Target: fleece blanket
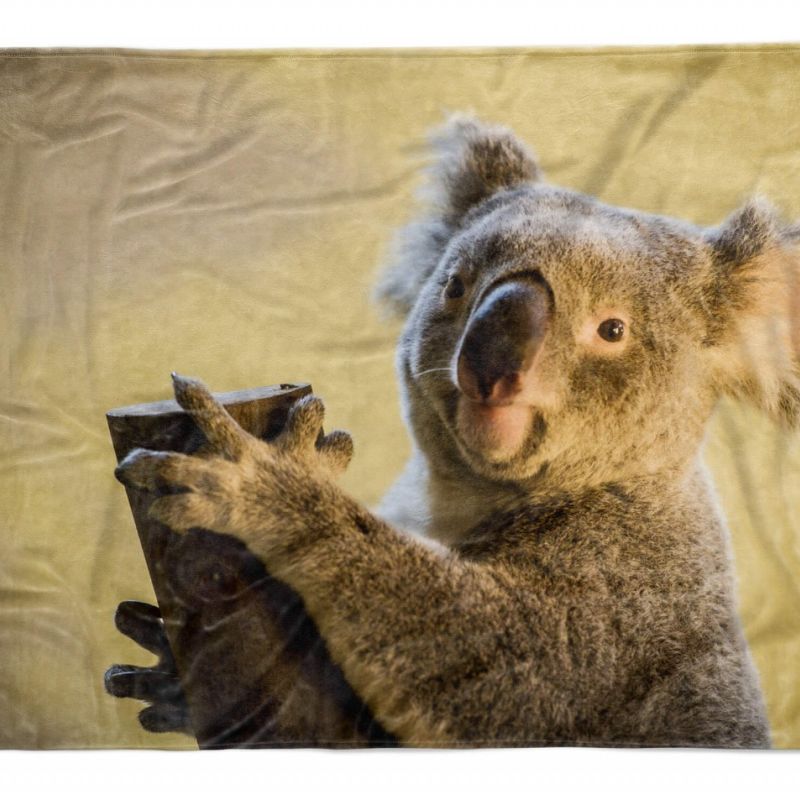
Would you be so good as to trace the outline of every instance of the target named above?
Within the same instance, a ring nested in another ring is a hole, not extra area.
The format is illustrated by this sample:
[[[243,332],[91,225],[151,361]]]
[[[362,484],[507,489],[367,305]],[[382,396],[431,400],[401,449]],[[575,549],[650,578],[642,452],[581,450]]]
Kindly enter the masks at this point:
[[[248,708],[272,709],[244,734],[205,742],[224,744],[610,744],[800,747],[800,446],[791,312],[800,192],[800,49],[794,46],[563,50],[297,52],[6,51],[0,54],[0,744],[5,748],[195,748],[199,702],[184,695],[125,491],[113,474],[124,453],[114,453],[106,413],[111,409],[179,397],[208,442],[184,471],[137,458],[117,475],[131,489],[159,487],[162,499],[201,498],[203,505],[160,505],[160,520],[180,532],[200,528],[244,541],[261,569],[295,593],[282,599],[307,615],[282,698],[261,686]],[[349,458],[347,438],[320,434],[320,409],[312,400],[282,418],[283,439],[242,438],[195,375],[215,393],[308,382],[327,405],[325,431],[347,429],[355,442],[355,455],[342,476],[332,478]],[[246,659],[254,663],[267,656],[245,642],[261,634],[238,621]],[[276,642],[270,657],[296,646],[296,631]],[[218,731],[232,733],[240,718],[218,719]],[[397,244],[396,230],[427,213]]]

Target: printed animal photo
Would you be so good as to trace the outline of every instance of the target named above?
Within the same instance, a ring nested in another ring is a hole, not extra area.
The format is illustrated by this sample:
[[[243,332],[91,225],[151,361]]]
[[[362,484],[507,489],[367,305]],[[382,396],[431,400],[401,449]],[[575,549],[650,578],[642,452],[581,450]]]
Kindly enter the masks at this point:
[[[218,58],[92,53],[2,59],[17,156],[4,158],[9,312],[7,434],[16,477],[4,490],[7,539],[4,614],[26,628],[16,655],[5,657],[6,746],[325,747],[494,747],[558,745],[762,748],[800,745],[797,511],[800,470],[800,164],[782,103],[770,102],[742,116],[731,84],[749,79],[752,96],[798,91],[784,79],[800,50],[638,52],[629,79],[617,71],[630,53],[433,54]],[[62,649],[61,678],[49,698],[36,696],[47,654]],[[730,99],[707,117],[707,100],[716,93]],[[37,517],[43,524],[42,541],[24,537]],[[398,88],[393,97],[373,91],[383,80]],[[742,140],[715,133],[736,124]],[[62,113],[44,112],[42,95]]]

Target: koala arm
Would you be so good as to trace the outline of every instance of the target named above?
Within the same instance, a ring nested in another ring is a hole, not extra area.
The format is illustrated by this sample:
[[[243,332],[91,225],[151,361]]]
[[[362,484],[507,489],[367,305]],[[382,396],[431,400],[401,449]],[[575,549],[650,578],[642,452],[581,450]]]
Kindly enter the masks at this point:
[[[502,704],[488,706],[480,687],[516,673],[529,662],[531,610],[505,569],[468,561],[446,550],[437,551],[388,526],[339,489],[331,478],[348,463],[353,447],[345,433],[320,435],[324,410],[318,398],[303,398],[292,410],[286,430],[274,445],[245,434],[199,382],[175,377],[176,398],[202,428],[214,454],[203,458],[138,450],[121,462],[117,475],[125,483],[148,488],[182,487],[185,491],[167,493],[153,503],[149,513],[178,532],[201,528],[238,536],[264,562],[269,572],[298,591],[349,683],[385,728],[410,744],[448,744],[464,738],[469,718],[484,719],[482,738],[517,730],[512,717],[521,715],[531,689],[531,683],[521,680],[518,694],[506,692]]]
[[[311,531],[300,519],[281,528],[278,548],[262,530],[244,536],[254,551],[302,596],[334,658],[353,687],[382,725],[407,743],[423,744],[444,743],[460,737],[451,726],[454,705],[471,700],[450,690],[469,674],[483,675],[501,666],[504,643],[496,620],[513,615],[508,597],[491,570],[464,562],[456,555],[435,551],[401,533],[369,513],[337,489],[314,506]]]

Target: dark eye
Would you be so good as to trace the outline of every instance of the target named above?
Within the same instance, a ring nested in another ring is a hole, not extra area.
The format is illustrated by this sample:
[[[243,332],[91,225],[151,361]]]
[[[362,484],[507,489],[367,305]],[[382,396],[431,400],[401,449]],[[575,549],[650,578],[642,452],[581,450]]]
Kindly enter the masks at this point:
[[[619,319],[608,319],[599,324],[597,331],[601,338],[609,342],[618,342],[623,338],[625,330],[625,326],[623,321]]]
[[[463,280],[457,275],[452,275],[446,283],[444,293],[446,298],[451,299],[457,299],[462,297],[465,292],[465,286]]]

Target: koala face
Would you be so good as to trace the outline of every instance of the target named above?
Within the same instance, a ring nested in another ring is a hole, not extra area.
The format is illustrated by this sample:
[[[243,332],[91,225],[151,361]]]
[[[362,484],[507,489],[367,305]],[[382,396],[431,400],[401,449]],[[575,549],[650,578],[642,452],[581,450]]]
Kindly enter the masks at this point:
[[[613,474],[626,471],[632,460],[645,461],[658,438],[669,434],[679,419],[697,440],[714,398],[702,379],[701,353],[704,327],[679,292],[681,275],[699,268],[705,255],[698,236],[671,223],[604,206],[584,196],[548,187],[532,187],[495,195],[483,209],[477,209],[453,237],[420,292],[403,335],[404,377],[415,386],[414,396],[434,408],[442,428],[472,469],[497,479],[531,477],[552,466]]]
[[[786,308],[774,288],[795,274],[771,252],[780,246],[771,212],[755,206],[746,207],[718,229],[708,231],[670,219],[607,206],[588,196],[543,184],[531,156],[508,132],[462,121],[455,126],[461,149],[451,143],[445,157],[438,217],[411,226],[404,251],[406,284],[394,273],[387,286],[404,289],[408,315],[398,355],[408,419],[421,447],[433,461],[457,457],[468,470],[493,480],[553,482],[562,487],[620,480],[680,466],[697,453],[707,418],[725,388],[792,412],[798,400],[790,326],[763,323],[782,319]],[[754,375],[752,362],[764,358],[781,361],[782,374]]]

